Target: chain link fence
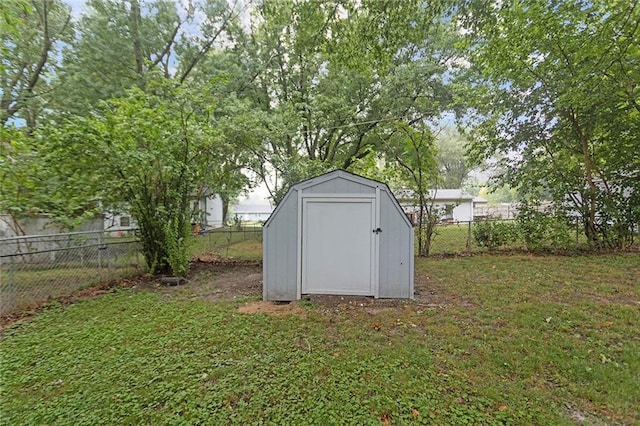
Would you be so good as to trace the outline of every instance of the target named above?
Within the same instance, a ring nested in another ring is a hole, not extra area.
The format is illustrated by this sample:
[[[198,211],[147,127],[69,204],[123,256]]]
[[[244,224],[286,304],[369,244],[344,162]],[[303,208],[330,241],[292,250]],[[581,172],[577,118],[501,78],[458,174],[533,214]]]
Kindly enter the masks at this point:
[[[574,218],[568,221],[561,235],[542,236],[538,235],[525,235],[525,232],[514,219],[506,220],[463,221],[436,225],[435,232],[431,242],[429,255],[447,255],[452,254],[475,253],[487,251],[523,249],[527,247],[527,240],[535,239],[537,244],[541,247],[570,249],[585,245],[586,241],[580,221]],[[416,240],[418,231],[416,227]]]
[[[110,233],[106,231],[86,232],[14,237],[0,239],[0,315],[5,315],[24,310],[52,299],[67,296],[81,289],[98,284],[142,273],[146,270],[144,260],[140,252],[140,246],[133,230]]]
[[[236,226],[211,229],[200,233],[195,236],[194,247],[191,249],[194,255],[205,253],[214,254],[225,257],[237,257],[251,259],[261,259],[262,255],[262,244],[263,228],[261,224],[257,224],[254,226]]]
[[[25,310],[51,299],[60,298],[94,285],[144,273],[146,266],[140,250],[140,244],[133,230],[115,232],[99,231],[4,238],[0,239],[0,315],[6,315]],[[508,250],[526,248],[521,229],[517,230],[515,221],[502,220],[496,221],[462,222],[437,225],[430,247],[430,255],[440,255],[472,253],[494,250]],[[193,235],[192,256],[207,254],[223,257],[258,260],[262,259],[262,226],[227,227],[203,231]],[[565,233],[566,244],[577,246],[586,242],[578,220]],[[483,232],[491,224],[494,233],[505,238],[500,241],[490,240]],[[497,223],[506,225],[495,233]]]

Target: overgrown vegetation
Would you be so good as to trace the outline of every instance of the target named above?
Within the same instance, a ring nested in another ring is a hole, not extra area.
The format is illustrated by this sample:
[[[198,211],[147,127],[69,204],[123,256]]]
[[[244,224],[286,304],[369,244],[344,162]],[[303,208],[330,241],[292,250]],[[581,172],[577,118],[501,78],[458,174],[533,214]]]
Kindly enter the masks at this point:
[[[551,202],[557,211],[564,209],[581,218],[583,234],[593,248],[624,248],[640,225],[640,158],[637,136],[640,130],[640,103],[637,89],[640,72],[640,27],[640,8],[637,2],[575,0],[552,2],[536,0],[528,2],[508,2],[492,8],[481,2],[465,2],[468,9],[459,15],[466,30],[470,65],[467,74],[465,97],[469,100],[472,141],[470,156],[477,164],[489,159],[491,167],[500,171],[495,177],[499,184],[508,183],[542,206]]]
[[[503,246],[512,244],[518,240],[519,234],[517,226],[515,223],[500,221],[485,221],[474,224],[473,231],[474,239],[479,246],[491,249],[495,249]]]
[[[419,299],[392,308],[342,305],[332,308],[305,303],[302,316],[275,317],[262,314],[239,314],[235,308],[258,297],[252,294],[234,302],[213,303],[141,290],[122,290],[66,307],[53,307],[29,321],[5,330],[0,344],[1,418],[5,424],[148,423],[211,423],[398,424],[415,422],[421,424],[572,424],[576,422],[632,424],[640,420],[636,408],[640,401],[638,343],[640,316],[637,308],[640,254],[580,257],[484,256],[452,259],[419,259],[416,265]]]

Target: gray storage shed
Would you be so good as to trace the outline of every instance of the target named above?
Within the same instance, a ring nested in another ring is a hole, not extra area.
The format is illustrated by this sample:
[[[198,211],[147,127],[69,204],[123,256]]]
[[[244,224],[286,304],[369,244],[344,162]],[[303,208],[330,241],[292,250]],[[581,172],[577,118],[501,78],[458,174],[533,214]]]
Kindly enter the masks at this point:
[[[263,231],[263,300],[288,301],[300,299],[303,294],[327,294],[372,296],[378,298],[414,298],[414,252],[413,227],[387,185],[340,169],[293,185],[265,223]]]

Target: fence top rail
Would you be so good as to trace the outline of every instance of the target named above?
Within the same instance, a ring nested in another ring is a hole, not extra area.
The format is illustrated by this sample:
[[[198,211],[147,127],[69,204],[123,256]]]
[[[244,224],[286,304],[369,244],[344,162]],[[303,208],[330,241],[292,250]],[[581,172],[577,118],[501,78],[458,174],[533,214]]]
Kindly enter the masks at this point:
[[[26,252],[13,253],[9,254],[1,254],[0,258],[5,258],[27,256],[55,252],[69,251],[89,248],[93,248],[97,247],[102,250],[106,249],[110,246],[126,244],[136,244],[140,242],[136,240],[132,240],[130,241],[107,242],[103,243],[84,245],[80,246],[64,247],[60,247],[52,249],[38,250]]]
[[[137,231],[137,228],[126,228],[128,229],[112,230],[106,229],[102,230],[88,231],[81,231],[62,233],[43,234],[31,235],[26,235],[7,237],[0,238],[0,243],[2,242],[16,240],[23,240],[30,239],[45,238],[60,237],[78,235],[82,235],[101,234],[121,231],[122,232],[126,231],[128,232],[133,231]]]

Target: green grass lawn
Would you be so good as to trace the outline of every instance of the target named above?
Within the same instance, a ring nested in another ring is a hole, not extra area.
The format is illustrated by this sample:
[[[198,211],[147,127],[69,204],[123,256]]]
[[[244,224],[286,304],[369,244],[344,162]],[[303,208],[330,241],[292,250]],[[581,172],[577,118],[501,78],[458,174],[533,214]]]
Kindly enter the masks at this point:
[[[0,424],[444,424],[638,424],[640,414],[640,253],[614,255],[570,257],[518,255],[416,260],[417,299],[392,306],[387,304],[326,306],[315,303],[301,303],[303,314],[282,317],[238,313],[237,307],[258,297],[244,296],[232,301],[210,302],[171,297],[161,291],[125,289],[68,306],[49,309],[28,321],[4,330],[0,347]]]
[[[221,256],[243,258],[255,260],[262,257],[262,226],[244,226],[239,229],[234,227],[227,227],[214,229],[209,232],[199,235],[193,236],[191,241],[190,250],[193,255],[204,253],[213,253]]]

